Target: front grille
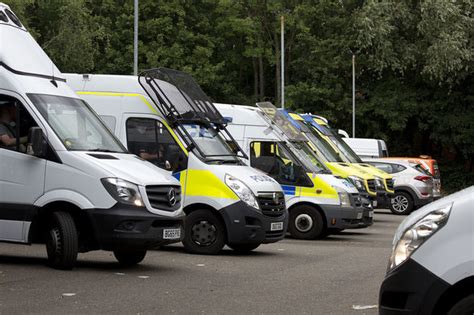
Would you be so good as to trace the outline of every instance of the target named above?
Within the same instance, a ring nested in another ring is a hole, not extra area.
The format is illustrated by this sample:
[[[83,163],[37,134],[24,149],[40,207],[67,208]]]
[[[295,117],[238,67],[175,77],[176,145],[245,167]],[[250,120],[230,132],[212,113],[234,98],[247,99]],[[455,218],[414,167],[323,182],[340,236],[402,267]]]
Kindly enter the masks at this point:
[[[354,204],[355,207],[361,207],[362,205],[362,200],[359,194],[358,193],[354,193],[353,195],[352,193],[352,197]]]
[[[371,180],[367,180],[367,184],[368,188],[369,191],[376,192],[376,190],[375,179],[369,179]]]
[[[286,207],[284,194],[281,192],[271,192],[267,193],[259,193],[257,199],[260,207],[263,214],[268,216],[275,217],[281,216],[285,211]]]
[[[388,190],[394,190],[394,180],[392,179],[386,179],[385,182],[386,180],[386,185]]]
[[[181,190],[180,186],[159,186],[155,185],[153,186],[146,186],[146,191],[148,199],[152,208],[160,210],[169,211],[175,211],[179,209],[181,202]],[[175,195],[176,203],[173,205],[170,200],[170,192],[172,189],[175,191]]]

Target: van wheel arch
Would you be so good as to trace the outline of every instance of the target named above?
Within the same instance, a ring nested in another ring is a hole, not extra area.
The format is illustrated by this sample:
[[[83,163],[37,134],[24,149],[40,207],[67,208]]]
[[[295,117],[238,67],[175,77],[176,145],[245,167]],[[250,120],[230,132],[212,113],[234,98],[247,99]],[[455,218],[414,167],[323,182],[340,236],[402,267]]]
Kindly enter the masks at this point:
[[[474,294],[474,275],[458,282],[450,287],[441,295],[433,309],[434,314],[445,314],[458,302],[470,295]]]
[[[58,211],[70,213],[77,228],[79,239],[79,252],[86,252],[94,249],[98,249],[94,235],[94,231],[90,220],[85,211],[74,204],[62,201],[54,201],[38,209],[36,214],[32,221],[28,235],[30,243],[45,243],[44,234],[45,229],[48,227],[48,221],[51,217],[51,213]]]

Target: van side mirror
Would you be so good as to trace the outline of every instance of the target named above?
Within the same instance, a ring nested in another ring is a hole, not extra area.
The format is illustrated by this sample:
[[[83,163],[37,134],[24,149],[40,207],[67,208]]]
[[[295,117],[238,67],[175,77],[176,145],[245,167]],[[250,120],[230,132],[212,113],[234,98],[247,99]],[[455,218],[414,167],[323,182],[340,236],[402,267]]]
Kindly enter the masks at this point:
[[[44,134],[41,128],[39,127],[32,127],[29,129],[28,138],[27,153],[34,156],[39,157],[43,157],[46,155],[47,149],[47,143],[45,140]]]

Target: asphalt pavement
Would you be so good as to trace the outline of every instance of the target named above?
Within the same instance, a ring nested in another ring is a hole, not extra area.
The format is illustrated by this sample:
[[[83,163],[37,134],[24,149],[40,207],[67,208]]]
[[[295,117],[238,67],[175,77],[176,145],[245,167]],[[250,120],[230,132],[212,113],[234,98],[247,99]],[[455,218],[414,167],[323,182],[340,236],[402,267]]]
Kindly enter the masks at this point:
[[[0,314],[35,313],[59,314],[108,313],[147,314],[151,313],[206,314],[362,314],[377,314],[378,289],[384,276],[395,230],[404,217],[392,215],[387,211],[376,211],[374,225],[366,229],[346,231],[324,240],[308,241],[289,239],[273,244],[263,245],[249,255],[238,255],[226,248],[219,256],[204,256],[185,254],[181,245],[172,245],[158,251],[150,251],[141,265],[128,269],[120,268],[111,253],[100,251],[80,254],[77,268],[72,271],[58,271],[45,267],[46,257],[44,245],[24,246],[0,243]]]

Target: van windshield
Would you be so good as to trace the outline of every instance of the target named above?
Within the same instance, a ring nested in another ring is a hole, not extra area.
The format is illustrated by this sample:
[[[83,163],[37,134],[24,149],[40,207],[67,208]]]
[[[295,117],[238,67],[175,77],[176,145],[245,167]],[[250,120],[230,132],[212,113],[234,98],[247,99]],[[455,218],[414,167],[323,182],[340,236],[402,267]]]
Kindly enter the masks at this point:
[[[126,153],[126,150],[85,102],[79,99],[65,97],[52,95],[36,94],[27,94],[30,99],[68,150],[73,151],[96,151],[107,152]]]
[[[318,129],[329,138],[329,139],[335,143],[337,147],[341,152],[343,156],[341,157],[345,158],[346,162],[351,163],[363,163],[363,162],[360,158],[350,147],[335,130],[331,128],[326,126],[318,125]]]
[[[205,156],[205,161],[208,162],[231,163],[236,163],[240,161],[237,157],[235,152],[233,152],[229,146],[219,134],[217,131],[210,127],[208,127],[198,124],[185,124],[184,126],[189,135],[191,136],[194,142],[199,148]],[[199,154],[199,151],[195,151],[195,152]]]

